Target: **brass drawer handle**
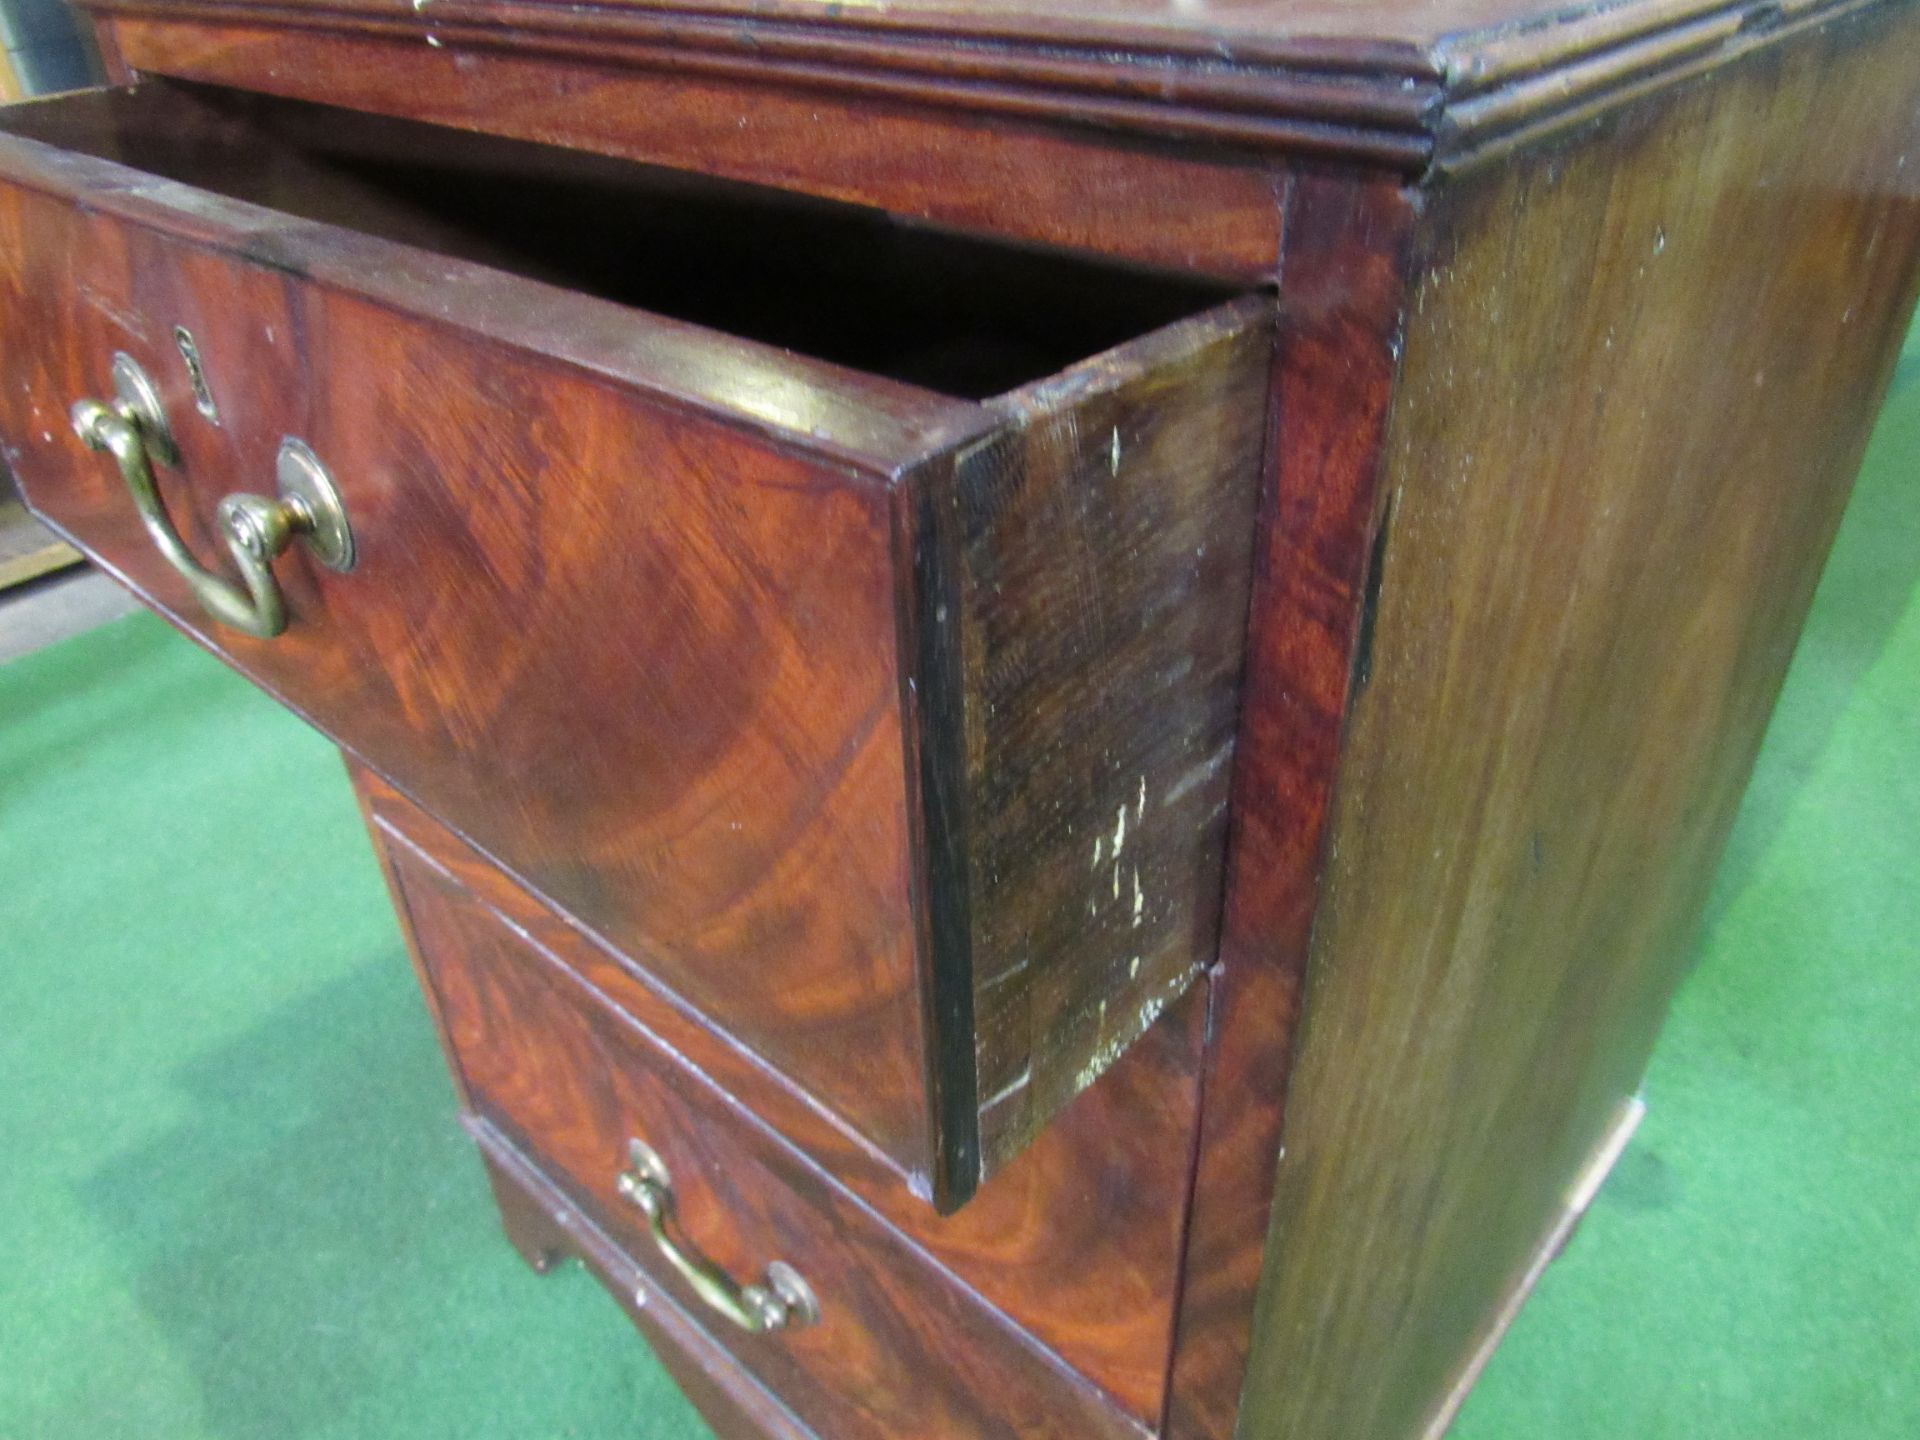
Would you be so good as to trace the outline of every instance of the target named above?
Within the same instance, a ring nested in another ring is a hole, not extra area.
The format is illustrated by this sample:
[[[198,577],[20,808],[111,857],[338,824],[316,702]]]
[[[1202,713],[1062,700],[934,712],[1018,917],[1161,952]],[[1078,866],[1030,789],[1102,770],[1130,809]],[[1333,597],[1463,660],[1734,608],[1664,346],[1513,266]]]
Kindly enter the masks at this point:
[[[277,462],[278,499],[243,492],[225,497],[217,507],[217,521],[245,589],[203,567],[187,548],[169,518],[153,477],[152,460],[171,463],[178,457],[156,390],[137,362],[120,352],[112,359],[116,398],[107,403],[85,398],[74,405],[70,416],[76,433],[90,448],[111,453],[151,539],[162,555],[188,583],[201,607],[216,621],[261,639],[281,634],[288,624],[284,599],[270,566],[297,535],[305,537],[317,560],[338,572],[351,568],[355,557],[351,531],[332,479],[312,451],[298,439],[283,439]]]
[[[629,1142],[630,1168],[619,1175],[616,1188],[646,1215],[653,1238],[661,1253],[707,1305],[744,1330],[760,1333],[815,1323],[819,1318],[819,1308],[812,1291],[799,1274],[779,1260],[769,1264],[763,1284],[739,1285],[717,1266],[675,1240],[669,1232],[674,1207],[670,1176],[662,1159],[651,1147],[636,1139]]]

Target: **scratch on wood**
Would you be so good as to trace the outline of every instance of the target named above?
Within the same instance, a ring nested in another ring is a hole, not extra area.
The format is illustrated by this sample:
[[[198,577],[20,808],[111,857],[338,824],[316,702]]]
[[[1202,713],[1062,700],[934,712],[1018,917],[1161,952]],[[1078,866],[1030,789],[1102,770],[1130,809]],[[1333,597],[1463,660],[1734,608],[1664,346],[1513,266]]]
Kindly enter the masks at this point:
[[[1107,1002],[1101,1001],[1102,1038],[1076,1076],[1073,1089],[1076,1095],[1088,1088],[1155,1022],[1171,1003],[1183,993],[1192,979],[1199,973],[1199,967],[1190,967],[1171,977],[1142,1001],[1132,1015],[1129,1024],[1107,1033],[1104,1024]]]
[[[1167,805],[1175,804],[1195,789],[1208,782],[1227,762],[1231,754],[1231,741],[1217,749],[1203,761],[1182,775],[1166,792],[1162,804]]]
[[[79,288],[79,293],[89,307],[106,317],[117,328],[125,333],[143,340],[148,338],[144,323],[137,313],[122,309],[113,298],[91,285],[83,283]]]
[[[983,1112],[992,1110],[1026,1088],[1031,1080],[1031,1065],[1029,1064],[1008,1084],[985,1100],[981,1107]]]

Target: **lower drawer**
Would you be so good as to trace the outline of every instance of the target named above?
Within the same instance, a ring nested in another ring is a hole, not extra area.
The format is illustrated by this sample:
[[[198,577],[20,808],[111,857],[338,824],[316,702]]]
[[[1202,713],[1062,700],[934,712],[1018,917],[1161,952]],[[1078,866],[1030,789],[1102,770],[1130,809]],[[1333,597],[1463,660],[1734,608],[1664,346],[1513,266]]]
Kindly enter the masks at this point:
[[[428,860],[394,847],[388,854],[463,1097],[471,1111],[501,1133],[626,1253],[658,1292],[649,1303],[677,1306],[807,1426],[831,1437],[1107,1437],[1145,1433],[1095,1388],[1014,1328],[602,997]],[[809,1299],[789,1307],[785,1323],[754,1334],[725,1312],[745,1284],[776,1292],[774,1262],[801,1278]],[[664,1242],[642,1203],[663,1210]]]

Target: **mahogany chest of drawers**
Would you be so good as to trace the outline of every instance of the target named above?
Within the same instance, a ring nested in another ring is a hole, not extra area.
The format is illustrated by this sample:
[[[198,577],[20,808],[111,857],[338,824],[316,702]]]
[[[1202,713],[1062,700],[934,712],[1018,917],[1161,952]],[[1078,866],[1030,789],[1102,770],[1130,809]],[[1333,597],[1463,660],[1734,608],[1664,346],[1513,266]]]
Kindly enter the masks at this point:
[[[721,1434],[790,1437],[1411,1437],[1438,1434],[1632,1128],[1635,1089],[1920,284],[1920,19],[1899,0],[1652,1],[1537,12],[1512,0],[1418,4],[726,0],[88,0],[112,83],[0,111],[0,443],[29,504],[153,607],[341,744],[509,1237],[537,1270],[572,1255],[599,1275]]]

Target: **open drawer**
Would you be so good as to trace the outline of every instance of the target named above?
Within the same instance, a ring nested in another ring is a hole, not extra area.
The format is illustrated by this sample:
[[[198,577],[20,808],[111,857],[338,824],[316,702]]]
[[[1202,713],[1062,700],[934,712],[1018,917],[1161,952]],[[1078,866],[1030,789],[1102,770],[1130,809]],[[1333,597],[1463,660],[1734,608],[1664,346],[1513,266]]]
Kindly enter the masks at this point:
[[[594,933],[664,991],[775,1067],[943,1208],[955,1205],[1117,1057],[1212,958],[1272,327],[1270,298],[919,230],[872,213],[513,142],[247,94],[150,81],[0,110],[0,440],[30,505],[141,596]]]

